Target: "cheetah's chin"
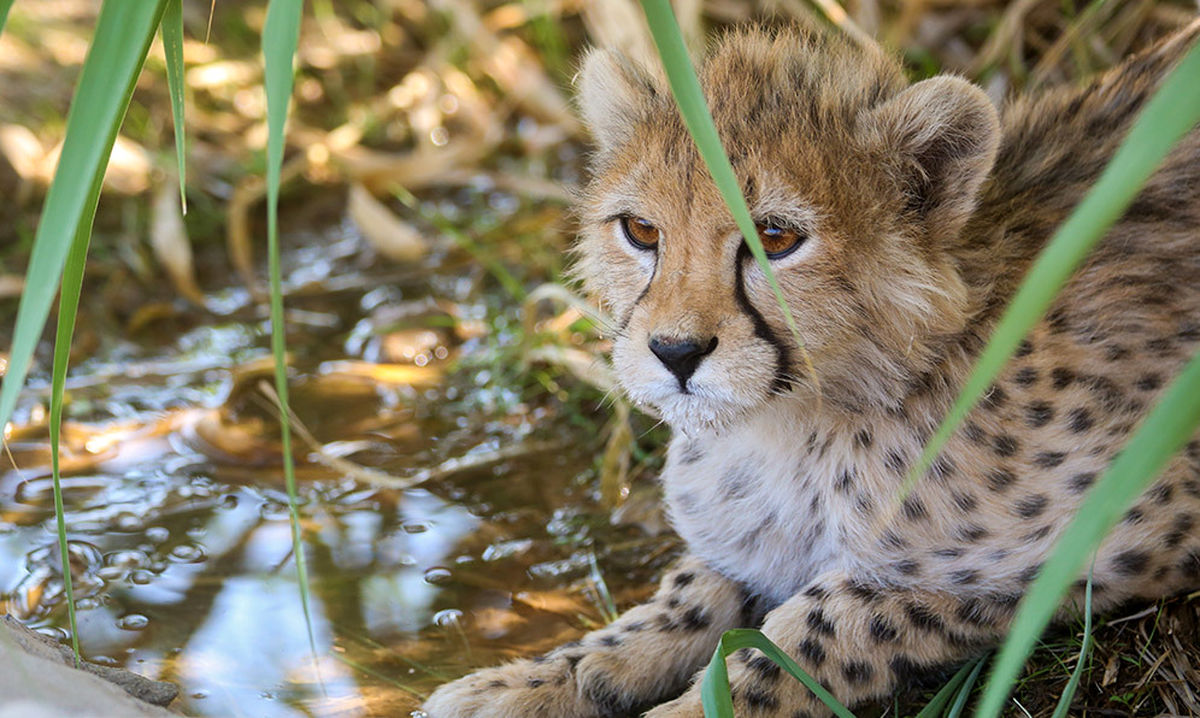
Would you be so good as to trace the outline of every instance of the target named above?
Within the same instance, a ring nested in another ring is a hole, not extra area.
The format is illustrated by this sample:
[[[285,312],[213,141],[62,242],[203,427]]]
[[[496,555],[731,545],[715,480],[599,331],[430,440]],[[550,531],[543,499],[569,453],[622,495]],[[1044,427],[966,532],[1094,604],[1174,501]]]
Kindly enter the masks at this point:
[[[686,394],[676,391],[666,396],[645,397],[631,394],[633,401],[641,406],[650,408],[675,431],[685,436],[694,437],[706,433],[721,434],[729,427],[735,424],[747,414],[762,404],[762,402],[746,403],[708,396],[697,392]]]

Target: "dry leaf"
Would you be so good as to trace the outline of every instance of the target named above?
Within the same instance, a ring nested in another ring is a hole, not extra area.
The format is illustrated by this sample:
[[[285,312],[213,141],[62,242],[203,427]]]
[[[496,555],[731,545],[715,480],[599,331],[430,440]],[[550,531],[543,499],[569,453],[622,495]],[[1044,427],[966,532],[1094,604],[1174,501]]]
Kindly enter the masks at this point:
[[[369,244],[378,252],[392,261],[401,262],[410,262],[418,260],[425,255],[428,249],[428,244],[424,237],[411,225],[403,221],[382,203],[375,199],[362,184],[352,184],[348,194],[348,214]]]
[[[192,249],[182,217],[178,189],[174,182],[162,182],[154,200],[149,239],[156,260],[166,271],[180,295],[202,307],[206,301],[196,282]]]

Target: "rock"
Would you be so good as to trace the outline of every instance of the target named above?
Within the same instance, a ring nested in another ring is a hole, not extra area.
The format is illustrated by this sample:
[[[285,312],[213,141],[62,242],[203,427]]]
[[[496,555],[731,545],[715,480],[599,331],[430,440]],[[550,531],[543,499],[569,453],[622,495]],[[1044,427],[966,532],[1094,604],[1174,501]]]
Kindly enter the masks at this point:
[[[10,616],[3,616],[0,620],[0,705],[0,718],[15,718],[34,715],[44,718],[82,718],[167,717],[176,715],[159,707],[168,705],[179,692],[173,684],[151,680],[126,670],[84,663],[76,670],[70,648],[32,631]]]

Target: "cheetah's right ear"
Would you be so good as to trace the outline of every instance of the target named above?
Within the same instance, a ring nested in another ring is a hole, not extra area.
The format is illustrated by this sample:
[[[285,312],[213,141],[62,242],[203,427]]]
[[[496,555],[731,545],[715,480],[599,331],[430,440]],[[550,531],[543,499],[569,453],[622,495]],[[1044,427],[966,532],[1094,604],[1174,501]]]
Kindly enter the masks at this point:
[[[629,139],[631,128],[642,114],[639,108],[644,107],[647,101],[658,93],[656,83],[649,73],[624,56],[614,51],[602,49],[592,49],[586,55],[577,79],[579,90],[579,104],[584,120],[602,149],[609,149],[620,145]]]
[[[956,235],[975,208],[979,188],[993,167],[1000,140],[999,113],[984,92],[973,84],[955,76],[939,76],[914,84],[867,113],[863,125],[868,140],[883,156],[897,158],[898,179],[907,198],[908,207],[926,226],[930,235],[936,238],[946,238]]]

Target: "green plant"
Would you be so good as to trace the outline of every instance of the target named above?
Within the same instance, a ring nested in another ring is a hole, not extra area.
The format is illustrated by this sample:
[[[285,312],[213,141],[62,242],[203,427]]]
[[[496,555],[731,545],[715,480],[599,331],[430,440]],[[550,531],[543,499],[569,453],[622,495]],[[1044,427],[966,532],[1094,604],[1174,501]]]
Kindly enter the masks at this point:
[[[73,649],[78,661],[79,651],[65,520],[60,481],[59,452],[64,384],[92,226],[105,169],[155,32],[162,30],[175,128],[181,197],[184,202],[183,72],[181,0],[134,2],[104,1],[69,110],[62,154],[42,208],[19,305],[9,363],[0,388],[0,428],[10,420],[31,364],[33,352],[46,324],[55,294],[60,293],[52,370],[50,432],[55,512]],[[292,62],[297,42],[302,0],[276,0],[270,3],[264,37],[269,131],[267,181],[271,283],[272,345],[276,360],[277,391],[287,416],[286,374],[277,239],[277,208],[284,126],[292,85]],[[281,419],[284,445],[283,458],[292,515],[294,548],[306,615],[308,596],[287,422]],[[13,1],[0,0],[0,31]]]

